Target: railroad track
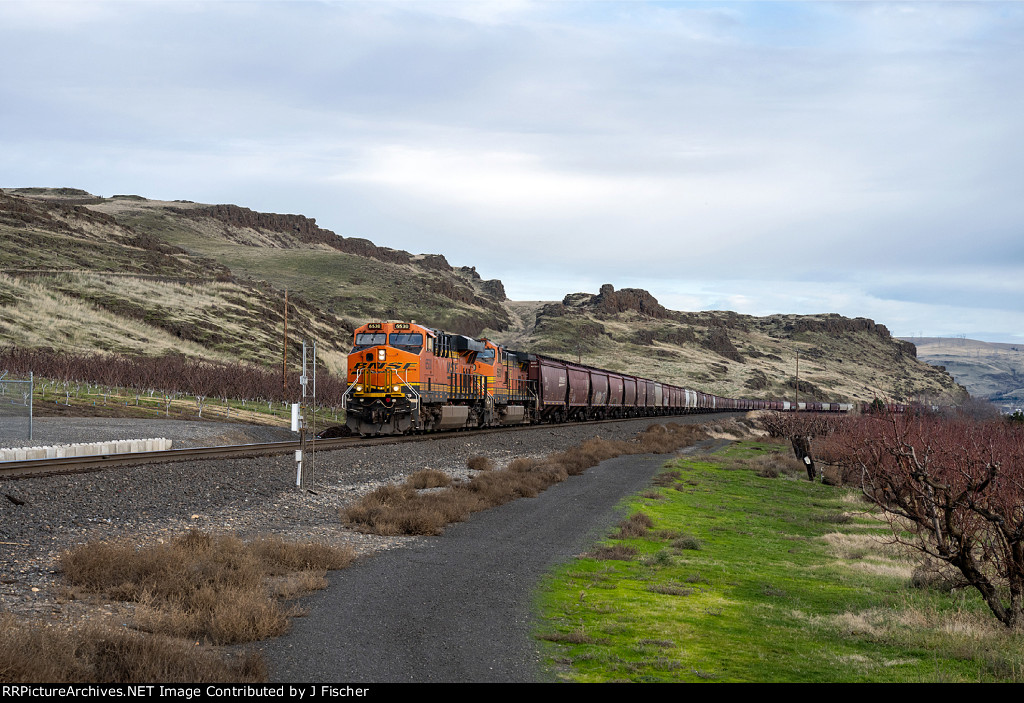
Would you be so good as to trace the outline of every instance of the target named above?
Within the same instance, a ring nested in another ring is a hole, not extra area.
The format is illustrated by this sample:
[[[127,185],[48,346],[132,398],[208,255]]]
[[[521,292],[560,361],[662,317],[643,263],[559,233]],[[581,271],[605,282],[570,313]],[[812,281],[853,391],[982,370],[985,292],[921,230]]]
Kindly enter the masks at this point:
[[[281,442],[175,449],[160,451],[0,462],[0,480],[104,470],[121,466],[209,459],[223,459],[288,454],[300,449],[300,441]],[[479,430],[462,430],[409,435],[394,435],[375,437],[350,437],[308,440],[306,448],[318,452],[349,448],[432,440],[460,435],[477,436],[502,432],[542,429],[550,426],[541,424],[490,428]],[[671,421],[684,415],[643,418],[633,418],[591,421],[572,424],[581,425],[595,425],[648,419],[651,423]],[[741,415],[745,413],[717,413],[706,418]]]

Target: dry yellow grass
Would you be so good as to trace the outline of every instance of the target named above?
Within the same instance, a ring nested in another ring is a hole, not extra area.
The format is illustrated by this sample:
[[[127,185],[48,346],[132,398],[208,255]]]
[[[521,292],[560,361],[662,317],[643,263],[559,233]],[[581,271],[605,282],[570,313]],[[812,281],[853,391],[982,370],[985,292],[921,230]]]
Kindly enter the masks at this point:
[[[209,357],[210,353],[201,346],[175,337],[163,330],[113,314],[56,291],[46,285],[0,274],[0,285],[18,300],[15,304],[0,308],[0,337],[23,347],[50,347],[72,352],[91,353],[99,349],[103,349],[151,355],[158,355],[172,351],[195,357]],[[228,360],[227,355],[218,355],[219,360]]]
[[[595,437],[574,448],[550,454],[542,458],[516,458],[505,469],[481,471],[466,482],[455,484],[434,493],[417,492],[416,486],[426,486],[423,474],[433,474],[432,470],[420,472],[401,484],[389,484],[381,487],[342,510],[341,517],[350,526],[362,532],[384,535],[439,535],[448,524],[465,520],[470,514],[506,503],[522,497],[533,497],[572,475],[577,475],[607,459],[625,454],[668,453],[689,445],[706,436],[700,427],[668,423],[664,425],[652,425],[638,435],[635,442],[610,441]]]
[[[212,648],[198,647],[194,643],[156,636],[104,624],[88,624],[80,627],[50,626],[27,622],[0,613],[0,683],[140,683],[261,682],[266,680],[266,667],[258,654],[240,653],[227,659]]]
[[[910,580],[920,561],[920,554],[907,545],[896,543],[891,539],[875,534],[839,533],[830,533],[821,537],[830,547],[837,560],[834,564],[850,569],[878,575]]]
[[[65,579],[72,587],[103,594],[112,599],[136,603],[135,620],[140,628],[179,637],[200,638],[218,645],[252,641],[282,634],[287,628],[287,618],[294,613],[274,596],[283,594],[293,596],[304,586],[322,587],[324,570],[344,568],[355,558],[352,549],[313,544],[293,544],[268,536],[246,543],[230,535],[216,536],[194,531],[168,542],[139,548],[127,542],[93,542],[61,555],[60,565]],[[280,584],[270,580],[284,577]],[[295,576],[299,571],[314,573]]]
[[[48,347],[71,352],[91,353],[98,350],[152,356],[173,352],[192,357],[229,362],[238,361],[238,355],[181,338],[155,323],[151,324],[109,311],[81,299],[105,296],[123,301],[126,306],[155,313],[153,317],[182,327],[203,326],[249,350],[258,360],[278,362],[282,330],[260,326],[261,307],[278,301],[258,300],[251,310],[237,302],[252,297],[253,290],[235,283],[211,281],[188,283],[110,273],[78,272],[56,272],[51,275],[25,279],[0,274],[0,284],[17,302],[0,308],[0,336],[9,343],[28,348]],[[310,327],[303,332],[319,339],[318,359],[331,373],[343,375],[347,372],[348,337],[315,319],[306,319]]]

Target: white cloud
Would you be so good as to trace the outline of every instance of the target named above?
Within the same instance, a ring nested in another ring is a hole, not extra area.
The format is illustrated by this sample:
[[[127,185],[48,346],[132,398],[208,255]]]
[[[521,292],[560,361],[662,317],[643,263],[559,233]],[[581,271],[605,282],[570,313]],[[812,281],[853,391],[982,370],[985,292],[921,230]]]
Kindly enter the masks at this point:
[[[63,33],[78,30],[84,26],[110,19],[115,11],[111,4],[82,1],[39,0],[34,2],[11,0],[0,1],[0,24],[13,31],[40,30],[52,31]]]
[[[834,304],[845,314],[925,320],[936,329],[997,329],[1000,309],[1008,329],[1021,330],[1008,299],[1019,292],[989,282],[1024,278],[1022,174],[1024,155],[1024,49],[1018,42],[1024,7],[1012,4],[509,2],[233,3],[68,3],[0,2],[0,60],[7,70],[0,91],[0,169],[6,185],[55,184],[203,201],[233,199],[249,208],[300,211],[333,230],[416,251],[437,251],[488,276],[501,275],[513,296],[559,298],[567,291],[608,283],[647,287],[670,306],[822,311]],[[717,280],[763,282],[755,291],[691,282]]]

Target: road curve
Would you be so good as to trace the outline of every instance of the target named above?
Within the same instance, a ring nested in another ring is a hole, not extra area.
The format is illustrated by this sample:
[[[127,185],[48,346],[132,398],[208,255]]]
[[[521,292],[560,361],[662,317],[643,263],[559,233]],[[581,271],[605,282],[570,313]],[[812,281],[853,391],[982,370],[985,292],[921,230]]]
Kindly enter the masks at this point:
[[[641,490],[670,456],[617,457],[555,486],[533,499],[521,499],[475,515],[467,522],[449,527],[443,536],[377,555],[331,575],[329,588],[303,601],[310,615],[294,620],[289,635],[260,644],[275,682],[532,682],[541,680],[539,645],[530,637],[531,599],[539,581],[552,565],[577,555],[622,517],[617,507],[622,498]]]

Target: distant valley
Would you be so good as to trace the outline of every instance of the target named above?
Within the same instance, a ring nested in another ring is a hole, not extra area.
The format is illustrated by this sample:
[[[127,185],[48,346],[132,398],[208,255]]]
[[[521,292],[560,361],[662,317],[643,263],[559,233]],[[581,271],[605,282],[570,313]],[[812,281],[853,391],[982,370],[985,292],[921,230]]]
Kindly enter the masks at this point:
[[[989,400],[1007,413],[1024,407],[1024,345],[985,342],[963,338],[947,338],[925,337],[912,339],[918,350],[918,358],[930,364],[943,367],[975,397]]]

